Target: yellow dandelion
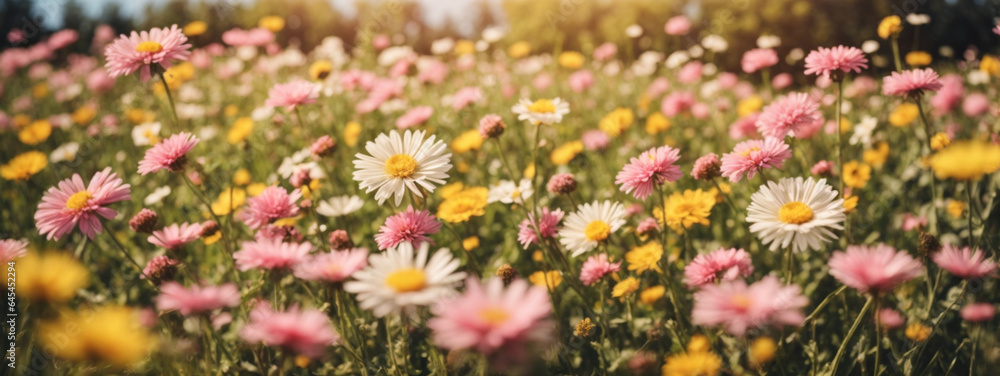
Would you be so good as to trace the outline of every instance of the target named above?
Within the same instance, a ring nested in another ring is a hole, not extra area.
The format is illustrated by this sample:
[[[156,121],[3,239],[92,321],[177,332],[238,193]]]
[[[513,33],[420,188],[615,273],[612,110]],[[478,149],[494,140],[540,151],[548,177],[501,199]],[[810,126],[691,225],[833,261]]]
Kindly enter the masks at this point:
[[[896,15],[892,15],[884,18],[882,20],[879,24],[877,29],[877,33],[881,39],[886,39],[893,37],[898,36],[902,29],[902,21],[900,17]]]
[[[86,268],[72,255],[60,252],[50,252],[38,254],[32,252],[17,261],[18,278],[16,280],[16,289],[18,296],[33,301],[41,302],[58,303],[64,302],[76,295],[76,291],[86,286],[89,282],[89,274]]]
[[[954,142],[936,153],[929,158],[929,164],[938,179],[977,180],[983,176],[997,171],[1000,167],[1000,146],[981,140],[965,140]]]
[[[658,241],[651,241],[642,246],[636,247],[625,254],[625,259],[628,264],[628,270],[633,271],[637,273],[641,273],[647,270],[653,270],[659,273],[662,273],[659,263],[663,255],[663,249],[661,245]]]
[[[584,64],[585,58],[583,54],[579,52],[573,51],[567,51],[561,53],[558,57],[558,61],[559,65],[565,68],[574,70],[580,68]]]
[[[488,189],[484,187],[470,187],[459,192],[446,199],[438,206],[437,217],[441,220],[452,223],[467,222],[471,217],[484,215],[488,196]]]
[[[672,124],[668,118],[659,112],[655,112],[648,117],[645,124],[645,132],[650,135],[655,135],[665,131],[669,130]]]
[[[361,125],[357,122],[351,121],[346,124],[343,132],[344,136],[344,140],[345,144],[349,147],[354,147],[357,143],[361,134],[362,129]]]
[[[639,287],[639,281],[633,277],[629,277],[622,280],[615,285],[612,290],[612,297],[617,298],[621,298],[633,294]]]
[[[551,289],[560,285],[563,278],[561,272],[554,270],[548,271],[537,271],[528,276],[528,281],[535,285],[546,287]]]
[[[717,355],[711,352],[706,351],[704,352],[692,352],[675,354],[668,357],[662,369],[663,376],[713,376],[718,375],[721,368],[722,362],[721,358]]]
[[[582,142],[577,140],[568,142],[554,149],[550,155],[550,159],[553,164],[557,166],[564,166],[569,164],[577,155],[583,151],[584,147]]]
[[[52,127],[48,120],[35,120],[27,126],[20,130],[18,134],[18,137],[21,142],[27,145],[36,145],[48,139],[52,131]]]
[[[920,113],[917,104],[907,102],[901,104],[890,113],[888,119],[890,124],[897,127],[902,127],[910,125],[916,120]]]
[[[238,144],[244,141],[253,131],[254,123],[250,117],[240,117],[234,121],[229,130],[226,138],[228,143],[233,144]]]
[[[80,312],[65,312],[57,320],[40,323],[38,337],[45,349],[50,349],[55,356],[72,361],[89,361],[106,362],[119,367],[125,367],[143,360],[152,349],[155,343],[154,337],[140,324],[137,310],[122,306],[107,306]]]
[[[686,190],[682,193],[678,192],[673,193],[668,199],[663,208],[654,208],[654,215],[661,226],[669,227],[679,234],[683,234],[684,230],[689,228],[695,224],[707,225],[710,223],[708,219],[710,213],[716,202],[716,197],[709,192],[699,189],[697,190]]]
[[[842,170],[842,178],[845,185],[852,188],[864,188],[871,176],[871,166],[857,161],[850,161],[845,163]]]
[[[474,130],[469,130],[462,133],[452,141],[450,146],[453,151],[460,154],[475,150],[479,150],[482,146],[484,140],[478,130],[472,129]]]
[[[0,166],[0,176],[7,180],[26,180],[39,172],[47,166],[48,162],[47,156],[43,153],[38,151],[29,151],[18,155],[13,158],[6,164]]]
[[[665,287],[661,285],[658,285],[647,288],[640,292],[639,300],[646,304],[651,305],[664,296],[665,292]]]

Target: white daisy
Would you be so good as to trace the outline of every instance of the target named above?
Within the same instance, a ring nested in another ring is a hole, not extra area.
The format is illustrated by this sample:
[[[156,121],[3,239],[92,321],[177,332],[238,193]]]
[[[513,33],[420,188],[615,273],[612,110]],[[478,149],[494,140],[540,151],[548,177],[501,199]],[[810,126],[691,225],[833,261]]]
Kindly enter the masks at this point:
[[[157,204],[162,201],[165,197],[169,195],[172,191],[169,185],[165,185],[156,189],[151,193],[144,198],[144,204],[147,206],[151,206]]]
[[[608,201],[600,202],[596,201],[592,203],[582,205],[564,221],[564,227],[559,231],[560,241],[568,250],[572,251],[572,256],[576,257],[596,247],[600,243],[605,241],[615,232],[626,223],[624,206],[620,203]]]
[[[401,136],[398,131],[392,130],[389,135],[381,134],[372,142],[368,142],[365,148],[371,156],[358,153],[354,162],[355,170],[352,176],[366,192],[376,191],[375,199],[381,204],[390,197],[395,196],[395,205],[399,207],[407,188],[418,197],[423,197],[418,185],[432,193],[437,185],[444,184],[452,165],[450,163],[451,153],[446,153],[447,145],[433,136],[424,141],[425,131],[412,132],[408,130]]]
[[[429,305],[444,297],[455,294],[455,287],[465,278],[466,273],[457,271],[460,265],[458,260],[454,259],[447,248],[439,249],[428,261],[429,243],[424,241],[416,252],[410,242],[402,242],[395,248],[389,248],[385,252],[369,255],[368,267],[351,275],[357,280],[345,283],[344,290],[357,295],[357,299],[361,308],[372,311],[375,316],[381,317],[404,308]]]
[[[758,235],[764,244],[770,244],[769,250],[786,249],[791,246],[794,252],[800,252],[808,249],[819,250],[823,244],[835,238],[833,230],[841,230],[846,217],[843,205],[844,200],[838,197],[838,193],[823,179],[818,180],[798,178],[783,178],[778,182],[770,181],[751,197],[751,203],[748,209],[747,222],[751,223],[750,230]]]
[[[539,99],[533,102],[531,100],[522,98],[517,104],[512,107],[512,112],[518,114],[518,120],[527,120],[534,124],[543,124],[547,125],[561,122],[563,116],[570,112],[568,103],[564,102],[559,97],[551,100],[545,99]]]
[[[152,122],[148,123],[144,123],[134,127],[131,133],[135,146],[142,146],[151,145],[157,143],[159,139],[159,133],[161,129],[161,124],[158,122]]]
[[[288,179],[301,170],[308,170],[310,179],[321,179],[325,177],[325,173],[318,163],[312,159],[312,149],[308,147],[293,154],[292,156],[284,158],[277,171],[283,178]]]
[[[57,148],[51,153],[50,158],[50,162],[55,163],[63,161],[72,161],[74,160],[79,149],[79,143],[74,142],[70,142],[62,145]]]
[[[523,204],[525,200],[531,197],[533,193],[530,179],[523,179],[517,184],[508,180],[502,180],[489,188],[487,203],[499,202],[507,204],[515,203],[519,204]]]
[[[325,201],[321,201],[316,209],[316,212],[327,217],[338,217],[350,214],[362,208],[364,202],[360,197],[352,195],[350,196],[345,195],[333,197]]]
[[[854,132],[848,141],[852,145],[857,145],[859,142],[866,146],[870,146],[872,141],[872,135],[876,127],[878,122],[876,118],[871,116],[862,116],[862,120],[854,126]]]

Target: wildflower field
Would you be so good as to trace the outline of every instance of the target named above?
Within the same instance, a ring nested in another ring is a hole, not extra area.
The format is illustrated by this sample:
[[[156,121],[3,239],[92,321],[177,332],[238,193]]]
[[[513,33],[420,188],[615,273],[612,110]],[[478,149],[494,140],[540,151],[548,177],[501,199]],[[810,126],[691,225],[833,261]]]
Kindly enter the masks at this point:
[[[402,38],[378,33],[348,44],[332,35],[310,50],[279,41],[288,20],[272,15],[209,39],[203,21],[138,30],[95,28],[89,54],[65,52],[82,34],[69,28],[28,44],[23,31],[11,31],[0,57],[0,256],[8,271],[6,374],[297,375],[486,375],[500,374],[619,375],[994,375],[999,364],[997,260],[1000,243],[1000,58],[1000,26],[985,23],[993,48],[932,54],[898,43],[934,15],[896,14],[864,27],[872,38],[861,45],[783,46],[781,37],[762,33],[753,45],[731,43],[678,12],[651,29],[634,25],[619,31],[631,38],[654,34],[670,43],[640,49],[599,40],[578,49],[541,50],[495,26],[472,38],[442,37],[422,52]],[[718,56],[740,57],[731,70],[716,62]]]

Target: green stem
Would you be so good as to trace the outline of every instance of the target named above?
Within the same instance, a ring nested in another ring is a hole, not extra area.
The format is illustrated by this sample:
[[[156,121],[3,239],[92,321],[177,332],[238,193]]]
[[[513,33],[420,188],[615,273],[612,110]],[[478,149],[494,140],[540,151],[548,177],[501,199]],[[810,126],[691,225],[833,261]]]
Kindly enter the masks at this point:
[[[171,109],[171,114],[172,114],[175,126],[179,130],[180,128],[180,123],[176,111],[175,105],[169,86],[166,81],[163,73],[160,73],[159,76],[164,87]]]
[[[837,352],[833,361],[831,376],[836,376],[838,367],[846,352],[847,346],[851,339],[854,335],[863,320],[864,321],[867,317],[867,313],[874,301],[874,297],[870,296],[848,332]]]
[[[876,324],[874,327],[876,340],[875,345],[875,356],[874,375],[878,376],[879,372],[882,337],[882,333],[880,321],[881,297],[877,296],[875,300],[874,321]]]
[[[145,277],[144,279],[148,281],[153,288],[159,291],[158,287],[155,284],[149,276],[144,273],[143,267],[139,265],[136,261],[119,241],[114,236],[111,231],[107,231],[108,236],[117,247],[132,264],[134,265],[141,275]]]
[[[891,44],[894,58],[895,68],[897,72],[902,71],[902,66],[900,57],[900,53],[898,45],[898,36],[891,36]]]
[[[968,227],[969,237],[968,241],[971,248],[975,249],[976,244],[975,240],[973,222],[973,209],[975,204],[973,199],[973,195],[972,191],[973,187],[972,180],[968,180],[966,183],[966,189],[969,209],[968,210]]]
[[[936,179],[931,171],[927,170],[931,175],[930,183],[932,195],[931,204],[931,209],[932,221],[930,221],[932,233],[935,235],[939,235],[939,217],[937,213],[937,197]],[[921,100],[918,98],[914,98],[914,102],[916,103],[924,129],[926,140],[925,140],[927,147],[927,155],[930,155],[933,151],[931,144],[931,140],[933,137],[931,126],[922,107]]]

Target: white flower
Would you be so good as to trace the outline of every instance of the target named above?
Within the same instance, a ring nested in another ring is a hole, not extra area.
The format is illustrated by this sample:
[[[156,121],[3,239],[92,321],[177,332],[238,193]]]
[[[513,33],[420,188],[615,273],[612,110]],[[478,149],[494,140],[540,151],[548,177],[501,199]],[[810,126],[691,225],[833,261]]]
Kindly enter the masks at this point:
[[[751,197],[751,203],[748,209],[747,222],[751,224],[750,230],[758,236],[765,245],[769,244],[772,251],[791,247],[793,251],[800,252],[810,249],[819,250],[825,242],[835,239],[834,230],[841,230],[846,217],[843,205],[844,200],[838,197],[838,193],[822,179],[818,180],[797,178],[783,178],[778,182],[770,181]]]
[[[632,38],[636,38],[640,37],[643,33],[643,30],[641,26],[637,24],[633,24],[626,27],[625,32],[628,37]]]
[[[356,294],[360,308],[372,311],[375,316],[382,317],[405,308],[430,305],[440,299],[455,294],[455,286],[465,278],[466,273],[457,271],[460,265],[458,260],[454,260],[449,249],[439,249],[428,261],[429,243],[424,241],[416,252],[410,242],[402,242],[395,248],[389,248],[384,253],[370,254],[368,261],[369,265],[364,269],[351,275],[357,280],[344,283],[344,291]]]
[[[312,160],[312,150],[308,147],[293,154],[292,156],[284,158],[277,171],[283,178],[288,179],[301,170],[308,170],[310,179],[320,179],[325,177],[325,173],[316,161]]]
[[[161,128],[161,124],[158,122],[147,123],[141,124],[133,128],[132,133],[132,137],[133,141],[136,146],[145,146],[154,144],[154,141],[158,141]]]
[[[770,49],[778,47],[781,45],[781,41],[780,37],[773,35],[760,35],[756,41],[758,48],[765,49]]]
[[[880,47],[879,41],[874,40],[867,40],[863,42],[861,47],[862,51],[868,54],[872,54],[878,51]]]
[[[973,70],[968,73],[968,83],[971,85],[982,85],[990,83],[990,78],[989,73],[981,70]]]
[[[354,162],[355,169],[353,177],[367,193],[375,191],[375,199],[381,204],[388,198],[395,196],[395,205],[399,207],[407,189],[418,197],[424,197],[418,186],[432,193],[437,185],[443,184],[448,177],[447,172],[453,167],[450,163],[451,153],[446,153],[448,145],[432,136],[424,141],[425,130],[413,132],[407,129],[402,137],[398,131],[393,130],[388,134],[380,134],[373,142],[369,141],[365,147],[370,156],[358,153]]]
[[[549,125],[555,123],[561,123],[562,117],[570,112],[568,103],[564,102],[559,97],[552,100],[544,99],[539,99],[533,102],[531,100],[522,98],[517,104],[512,107],[512,112],[518,114],[518,120],[527,120],[534,124],[542,124]]]
[[[488,203],[499,202],[507,204],[515,203],[518,204],[523,204],[525,200],[531,197],[533,193],[530,179],[523,179],[517,184],[508,180],[500,180],[497,184],[490,187],[487,201]]]
[[[872,135],[878,123],[877,118],[865,115],[858,124],[854,126],[854,132],[849,141],[851,145],[857,145],[859,142],[866,146],[870,146],[872,141]]]
[[[151,206],[158,203],[171,193],[171,189],[169,185],[165,185],[158,188],[148,195],[144,200],[144,204],[147,206]]]
[[[431,50],[432,54],[438,55],[442,55],[451,52],[453,49],[455,44],[454,39],[447,37],[432,41]]]
[[[493,43],[498,41],[504,37],[506,33],[502,27],[496,26],[491,26],[484,29],[482,33],[482,39],[489,43]]]
[[[380,66],[391,66],[403,58],[414,55],[412,48],[408,46],[394,46],[386,48],[378,57],[377,61]]]
[[[665,64],[667,68],[674,69],[679,67],[690,60],[690,54],[686,51],[680,50],[672,53],[666,58],[666,62]]]
[[[712,34],[703,38],[701,43],[703,47],[711,51],[716,52],[723,52],[727,50],[729,46],[728,42],[722,37],[718,35]]]
[[[79,144],[75,142],[69,142],[62,145],[55,149],[51,154],[49,158],[51,163],[55,163],[63,161],[72,161],[74,160],[79,149]]]
[[[910,13],[905,18],[908,23],[916,26],[926,24],[931,21],[930,16],[926,14],[920,14]]]
[[[804,58],[805,56],[805,52],[803,49],[799,48],[792,48],[794,49],[790,50],[786,58],[791,62],[796,62]]]
[[[270,120],[274,114],[274,107],[270,106],[264,106],[255,109],[251,111],[251,118],[255,121],[261,121]]]
[[[335,196],[325,201],[321,201],[316,209],[316,212],[327,217],[338,217],[350,214],[362,208],[364,202],[360,197],[353,195],[352,196],[345,195],[341,196]]]
[[[609,237],[626,223],[624,206],[620,203],[608,201],[600,202],[595,202],[582,205],[564,221],[564,227],[559,231],[560,241],[575,257],[595,248],[600,243],[606,241]]]

